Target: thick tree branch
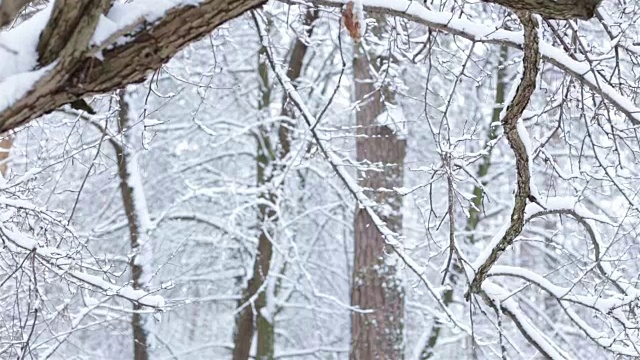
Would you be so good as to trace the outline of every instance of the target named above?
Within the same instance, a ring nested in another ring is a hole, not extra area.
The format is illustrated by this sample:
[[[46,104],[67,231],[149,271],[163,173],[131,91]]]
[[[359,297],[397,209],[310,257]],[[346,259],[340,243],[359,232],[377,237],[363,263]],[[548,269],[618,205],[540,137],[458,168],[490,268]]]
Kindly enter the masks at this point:
[[[233,1],[229,0],[203,0],[198,6],[181,5],[169,10],[164,18],[152,24],[141,21],[126,28],[129,42],[111,48],[107,51],[100,52],[116,42],[118,36],[111,36],[108,41],[93,48],[94,53],[87,53],[69,62],[74,65],[51,70],[34,85],[32,90],[8,108],[0,110],[0,133],[10,130],[82,97],[111,91],[130,83],[143,81],[148,72],[157,69],[173,55],[188,43],[208,33],[224,22],[238,16],[248,10],[264,4],[266,0]],[[429,11],[416,2],[398,0],[382,6],[364,6],[368,12],[398,16],[421,23],[431,28],[447,32],[478,42],[502,44],[522,49],[522,41],[517,33],[485,27],[463,19],[449,18],[443,13]],[[634,125],[640,125],[640,111],[596,73],[585,71],[585,64],[574,60],[544,42],[540,48],[542,57],[585,84],[625,114]],[[20,6],[29,2],[24,0],[5,0],[0,3],[0,25],[19,11]],[[314,5],[342,6],[347,0],[313,0]],[[40,45],[39,50],[60,48],[52,45]],[[298,0],[280,0],[285,3],[298,4]],[[87,20],[82,29],[91,28],[92,23]],[[81,44],[84,37],[79,35],[74,44]],[[101,5],[99,0],[81,0]],[[63,69],[76,68],[71,75]],[[512,3],[517,0],[492,0]],[[44,31],[43,39],[47,39],[49,30]],[[469,25],[473,25],[476,31],[470,32]],[[91,9],[92,13],[97,13],[99,9]],[[586,0],[596,5],[595,0]],[[125,33],[121,29],[116,35]],[[24,73],[29,77],[35,74]],[[79,49],[77,45],[70,49]],[[562,0],[566,2],[579,0]]]
[[[594,17],[597,8],[603,0],[482,0],[485,2],[498,4],[512,9],[516,11],[526,11],[541,15],[546,18],[559,19],[582,19],[586,20]]]
[[[198,6],[180,5],[168,10],[163,18],[152,24],[144,23],[126,36],[130,41],[101,52],[99,60],[92,51],[81,50],[81,43],[88,43],[87,30],[96,26],[90,16],[76,24],[75,29],[82,33],[73,35],[71,43],[60,50],[60,45],[55,41],[50,45],[39,45],[41,60],[46,62],[51,60],[49,53],[54,54],[59,50],[59,57],[53,59],[59,62],[35,83],[31,91],[9,107],[0,111],[0,132],[7,131],[54,110],[59,107],[85,96],[109,92],[129,84],[143,81],[149,72],[157,70],[184,46],[211,32],[221,24],[265,3],[265,0],[234,1],[230,0],[204,0]],[[55,26],[51,20],[43,32],[41,44],[48,43],[48,39],[57,34],[69,33],[66,28],[74,22],[70,20],[61,25],[66,29],[50,29]],[[105,0],[83,0],[83,4],[93,4],[96,8],[104,5]],[[90,8],[91,16],[100,16],[102,9]],[[70,19],[74,17],[75,12],[70,10],[63,18]],[[106,44],[99,44],[94,50],[107,48]],[[59,10],[64,14],[66,10]]]
[[[111,0],[56,0],[51,16],[40,37],[40,41],[38,45],[39,62],[40,66],[45,66],[58,59],[62,60],[58,66],[71,65],[78,62],[81,57],[89,51],[88,46],[97,26],[100,15],[106,13],[110,6]]]
[[[537,29],[539,25],[531,13],[525,12],[517,12],[524,29],[524,47],[523,70],[522,78],[511,103],[507,106],[505,114],[501,122],[508,141],[515,155],[517,176],[517,186],[515,198],[515,204],[511,216],[511,223],[504,235],[477,270],[474,278],[471,283],[467,298],[472,293],[479,293],[481,289],[481,284],[485,280],[490,269],[500,256],[522,231],[525,219],[525,210],[530,193],[530,180],[529,157],[527,150],[518,132],[517,123],[524,112],[536,87],[536,80],[539,69],[540,56],[539,51],[539,42]]]

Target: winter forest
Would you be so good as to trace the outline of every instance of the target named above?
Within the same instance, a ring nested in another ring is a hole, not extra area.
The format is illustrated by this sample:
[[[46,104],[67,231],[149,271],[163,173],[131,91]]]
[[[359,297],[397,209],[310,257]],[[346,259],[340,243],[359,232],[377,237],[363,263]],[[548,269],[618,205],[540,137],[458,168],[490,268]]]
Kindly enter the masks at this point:
[[[460,359],[640,359],[640,35],[640,1],[629,0],[0,0],[0,359],[231,359],[235,360],[312,359],[397,360]]]

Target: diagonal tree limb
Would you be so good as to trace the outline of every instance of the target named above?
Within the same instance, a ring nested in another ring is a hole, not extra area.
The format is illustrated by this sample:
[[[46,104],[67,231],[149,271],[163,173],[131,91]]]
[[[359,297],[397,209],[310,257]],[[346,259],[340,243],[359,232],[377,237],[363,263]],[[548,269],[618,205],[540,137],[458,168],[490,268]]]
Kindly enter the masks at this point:
[[[314,126],[317,120],[305,103],[286,75],[276,64],[270,53],[266,52],[267,59],[276,76],[277,79],[293,104],[299,111],[302,118],[309,128],[313,138],[320,151],[329,164],[350,193],[356,200],[359,206],[363,208],[371,218],[373,226],[378,230],[385,241],[412,272],[416,274],[442,309],[445,314],[446,318],[450,320],[452,324],[466,333],[470,334],[471,330],[463,324],[459,323],[451,312],[443,302],[434,286],[425,275],[425,269],[413,260],[404,250],[401,246],[398,235],[392,231],[373,209],[374,203],[364,192],[364,191],[350,175],[343,168],[343,164],[339,156],[325,147],[323,142]],[[263,41],[267,41],[262,29],[260,29]]]
[[[77,70],[72,74],[51,70],[33,86],[32,90],[7,109],[0,110],[0,132],[5,132],[82,97],[108,92],[130,83],[143,81],[148,72],[156,70],[174,54],[188,43],[205,35],[224,22],[240,15],[248,10],[261,6],[266,0],[233,1],[229,0],[202,0],[198,6],[177,6],[167,12],[165,18],[152,24],[143,24],[127,34],[130,41],[123,45],[118,45],[102,53],[102,61],[88,56],[77,59]],[[497,31],[454,16],[448,19],[445,13],[429,11],[416,2],[397,0],[381,6],[379,2],[374,6],[365,4],[365,10],[370,12],[398,16],[421,23],[429,27],[483,43],[503,44],[511,47],[522,48],[522,42],[519,38],[519,34],[507,31]],[[596,75],[584,70],[583,64],[570,58],[563,52],[559,52],[549,44],[541,44],[542,57],[577,79],[601,96],[629,118],[634,125],[640,125],[640,111],[627,99],[616,92],[614,88]],[[17,13],[16,4],[27,4],[26,0],[3,0],[0,4],[0,19],[6,19],[8,15]],[[313,4],[340,7],[345,4],[347,0],[314,0]],[[117,39],[111,39],[108,43],[97,46],[96,51],[106,48]],[[284,3],[299,4],[299,0],[279,0]],[[516,0],[495,0],[496,3]],[[476,31],[471,31],[468,25],[472,25]]]
[[[517,124],[525,110],[536,87],[536,80],[539,70],[540,57],[539,53],[538,22],[531,13],[523,12],[516,12],[524,28],[524,51],[522,79],[516,90],[514,98],[507,107],[503,119],[501,120],[504,132],[516,159],[517,187],[515,197],[515,204],[511,216],[511,222],[505,233],[484,262],[478,268],[470,286],[469,291],[466,295],[467,299],[472,295],[480,292],[482,283],[486,278],[489,270],[507,248],[522,231],[525,219],[525,210],[530,193],[530,180],[529,157],[527,150],[517,130]]]
[[[143,81],[150,72],[158,69],[183,47],[209,33],[223,23],[265,3],[266,0],[235,1],[231,0],[203,0],[197,6],[189,5],[177,5],[166,12],[164,17],[153,23],[144,23],[128,34],[126,44],[114,43],[112,47],[101,52],[99,59],[79,46],[87,41],[88,30],[95,24],[89,18],[79,21],[75,29],[81,33],[74,36],[74,42],[60,51],[60,45],[39,45],[40,53],[48,56],[41,58],[44,62],[51,60],[48,54],[59,50],[58,57],[53,56],[55,65],[34,84],[29,92],[8,108],[0,110],[0,133],[10,130],[82,97],[109,92],[129,84]],[[50,22],[43,32],[42,41],[48,41],[48,34],[67,33],[63,30],[47,30],[57,25]],[[83,0],[83,3],[102,6],[106,0]],[[98,16],[104,11],[92,8],[88,11],[94,16]],[[106,44],[101,44],[96,48],[107,48]],[[72,17],[73,10],[67,16]]]
[[[89,43],[96,29],[100,15],[106,13],[110,7],[112,0],[56,0],[53,6],[52,13],[46,26],[41,34],[38,46],[39,62],[40,66],[45,66],[60,58],[60,66],[72,65],[80,60],[88,51]]]
[[[129,286],[121,286],[113,284],[99,277],[84,272],[77,266],[76,261],[71,255],[59,249],[39,245],[37,241],[22,233],[0,226],[0,237],[5,246],[15,247],[14,251],[19,249],[25,251],[33,252],[42,263],[59,276],[68,281],[72,281],[82,285],[97,289],[110,296],[114,296],[122,298],[134,303],[157,309],[162,309],[165,305],[164,299],[158,295],[154,295],[146,291],[135,289]]]

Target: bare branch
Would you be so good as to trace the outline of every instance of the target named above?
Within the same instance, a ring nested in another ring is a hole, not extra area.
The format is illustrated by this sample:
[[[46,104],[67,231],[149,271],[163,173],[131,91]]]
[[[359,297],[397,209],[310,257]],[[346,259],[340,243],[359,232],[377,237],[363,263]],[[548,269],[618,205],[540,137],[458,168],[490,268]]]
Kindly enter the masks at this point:
[[[472,293],[479,293],[483,282],[490,269],[500,256],[522,231],[525,219],[525,210],[530,194],[530,180],[529,157],[527,150],[518,132],[517,124],[525,110],[536,87],[536,80],[539,69],[540,58],[537,28],[539,25],[531,13],[519,12],[518,16],[524,28],[524,47],[523,70],[522,78],[511,103],[507,106],[505,114],[501,122],[508,141],[514,153],[516,159],[517,187],[515,198],[515,204],[511,216],[511,224],[501,239],[493,249],[488,257],[478,269],[470,287],[467,297]]]
[[[470,335],[471,330],[456,320],[454,316],[444,303],[433,285],[425,275],[426,270],[408,255],[402,247],[399,238],[376,213],[373,209],[374,203],[352,177],[342,167],[343,163],[338,155],[325,147],[323,142],[314,126],[317,122],[317,118],[310,111],[286,75],[276,64],[270,53],[266,51],[267,58],[280,84],[298,110],[309,128],[313,138],[324,157],[338,176],[341,181],[356,200],[359,206],[365,210],[370,217],[373,225],[379,232],[386,244],[390,246],[400,259],[410,270],[416,274],[443,311],[448,319],[457,327]],[[262,41],[267,41],[262,29],[260,29]]]
[[[44,246],[40,246],[37,241],[22,233],[8,229],[0,226],[0,234],[4,240],[8,241],[16,247],[13,251],[25,250],[33,253],[46,265],[59,276],[67,280],[79,283],[83,285],[98,289],[110,296],[116,296],[125,299],[134,303],[157,309],[164,307],[164,300],[161,296],[153,295],[148,292],[128,286],[120,286],[112,284],[99,277],[77,270],[76,261],[70,254],[56,248]]]
[[[488,44],[498,44],[520,49],[524,48],[521,34],[511,31],[489,27],[464,19],[458,19],[456,15],[449,13],[429,10],[415,1],[403,0],[396,1],[374,6],[363,6],[366,12],[375,13],[401,17],[424,25],[430,28],[465,38],[471,41]],[[590,70],[590,66],[583,62],[575,60],[563,51],[556,48],[552,45],[541,41],[539,50],[542,58],[576,79],[607,101],[619,111],[624,114],[633,125],[640,125],[640,109],[633,104],[630,100],[620,94],[614,87],[610,85],[609,81],[596,72]],[[314,0],[313,4],[334,7],[340,7],[344,5],[344,1],[338,0]],[[298,4],[299,0],[278,0],[290,4]]]

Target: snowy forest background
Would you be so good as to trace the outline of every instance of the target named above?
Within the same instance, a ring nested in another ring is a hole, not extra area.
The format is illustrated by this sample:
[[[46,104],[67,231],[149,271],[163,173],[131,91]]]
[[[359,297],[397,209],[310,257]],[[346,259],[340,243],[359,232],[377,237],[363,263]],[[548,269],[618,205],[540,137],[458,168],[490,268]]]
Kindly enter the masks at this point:
[[[611,359],[640,357],[640,242],[639,156],[640,4],[632,0],[604,0],[591,20],[548,18],[532,14],[540,59],[533,95],[512,129],[522,142],[528,161],[518,162],[503,126],[527,66],[523,53],[523,13],[497,4],[463,0],[397,1],[361,0],[344,7],[344,1],[274,1],[224,24],[206,37],[187,46],[145,82],[85,99],[88,105],[65,106],[2,135],[0,203],[0,359],[347,359],[508,359]],[[35,1],[0,34],[0,89],[12,70],[10,62],[1,63],[22,42],[12,35],[46,21],[53,3]],[[523,226],[474,291],[474,275],[511,231],[520,177],[530,177]],[[11,107],[13,99],[0,99],[0,110]],[[142,9],[154,2],[133,0]]]

